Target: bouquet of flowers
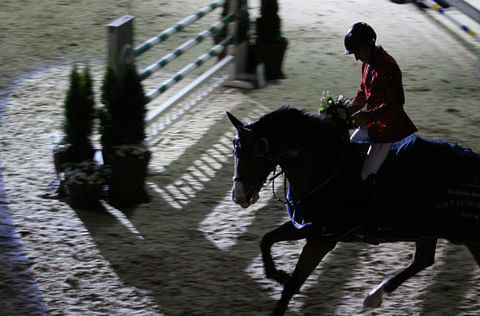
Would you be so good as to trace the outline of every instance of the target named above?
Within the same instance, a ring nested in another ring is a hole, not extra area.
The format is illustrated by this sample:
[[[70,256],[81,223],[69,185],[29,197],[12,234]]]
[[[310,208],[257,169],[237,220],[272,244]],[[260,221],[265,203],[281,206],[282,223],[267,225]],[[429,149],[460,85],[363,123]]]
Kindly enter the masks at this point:
[[[351,117],[352,113],[351,112],[350,99],[346,99],[342,94],[337,97],[330,96],[328,92],[327,93],[323,92],[322,97],[320,101],[320,107],[318,111],[321,117],[331,119],[336,122],[341,122],[345,124],[349,129],[353,128],[353,121]]]

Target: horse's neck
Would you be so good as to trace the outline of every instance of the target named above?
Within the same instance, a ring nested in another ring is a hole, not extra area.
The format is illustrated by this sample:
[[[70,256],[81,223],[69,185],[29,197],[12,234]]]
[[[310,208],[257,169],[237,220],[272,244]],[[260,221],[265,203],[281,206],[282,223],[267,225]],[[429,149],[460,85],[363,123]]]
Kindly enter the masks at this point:
[[[297,156],[283,163],[282,168],[285,170],[293,195],[299,199],[303,197],[323,180],[329,177],[329,171],[333,173],[333,160],[326,161],[320,154],[319,150],[310,150],[307,152],[299,152]]]
[[[295,157],[281,165],[285,171],[293,194],[298,200],[307,195],[316,187],[323,184],[330,185],[340,182],[347,183],[355,185],[361,182],[360,175],[360,171],[361,163],[358,158],[354,153],[352,146],[349,142],[342,149],[340,146],[336,148],[338,150],[313,149],[306,152],[301,152]],[[325,155],[328,151],[331,155]]]

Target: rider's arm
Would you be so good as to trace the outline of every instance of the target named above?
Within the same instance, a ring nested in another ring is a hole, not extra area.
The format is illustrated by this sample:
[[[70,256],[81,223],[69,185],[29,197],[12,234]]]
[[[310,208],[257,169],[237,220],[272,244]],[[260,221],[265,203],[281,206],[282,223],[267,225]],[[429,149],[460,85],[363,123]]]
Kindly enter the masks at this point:
[[[363,78],[365,77],[366,65],[364,62],[362,65],[362,81],[359,89],[352,100],[351,105],[351,113],[354,113],[361,110],[366,104],[365,86]]]
[[[403,105],[405,101],[400,69],[395,64],[387,64],[374,74],[374,78],[372,82],[371,93],[368,101],[370,105],[376,105],[369,109],[370,119],[372,122],[381,121],[388,117],[388,121],[395,118],[390,116],[395,116],[397,112]]]

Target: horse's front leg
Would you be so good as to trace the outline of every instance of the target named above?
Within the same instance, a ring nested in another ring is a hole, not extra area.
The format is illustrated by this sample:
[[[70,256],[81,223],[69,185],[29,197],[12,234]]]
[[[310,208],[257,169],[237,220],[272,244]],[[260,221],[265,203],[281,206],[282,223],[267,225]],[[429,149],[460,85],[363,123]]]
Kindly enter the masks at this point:
[[[267,278],[272,279],[282,284],[285,284],[286,280],[290,277],[288,273],[282,270],[277,270],[273,259],[271,253],[271,248],[274,243],[282,241],[297,240],[304,239],[305,235],[300,231],[296,229],[290,221],[289,221],[272,231],[264,235],[261,241],[260,245],[262,256],[265,272]]]
[[[272,315],[283,315],[287,310],[289,301],[299,290],[308,277],[317,266],[326,254],[334,248],[336,244],[336,242],[323,243],[317,239],[313,240],[307,239],[307,242],[303,249],[298,261],[295,269],[291,277],[286,282],[280,299],[277,303],[273,312]]]
[[[434,263],[435,252],[437,241],[436,237],[431,239],[427,239],[417,240],[416,243],[415,251],[412,262],[403,270],[393,277],[385,280],[378,286],[374,290],[370,292],[364,302],[364,307],[377,307],[381,305],[382,301],[382,297],[384,293],[391,293],[399,287],[405,281],[419,272],[430,266]]]

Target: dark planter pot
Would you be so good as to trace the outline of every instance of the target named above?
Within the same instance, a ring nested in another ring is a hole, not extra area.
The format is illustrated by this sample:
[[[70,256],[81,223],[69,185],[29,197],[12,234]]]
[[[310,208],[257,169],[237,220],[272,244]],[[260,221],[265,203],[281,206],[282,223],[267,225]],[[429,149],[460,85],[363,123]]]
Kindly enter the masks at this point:
[[[55,169],[56,173],[58,174],[64,171],[65,167],[65,164],[69,162],[70,158],[69,160],[70,155],[69,155],[68,151],[64,150],[58,150],[54,149],[53,152],[53,157]]]
[[[286,78],[282,70],[283,61],[288,44],[286,40],[283,41],[266,43],[261,42],[257,42],[254,46],[255,58],[255,64],[263,63],[265,66],[265,70],[266,80],[286,79]]]
[[[103,189],[103,184],[97,183],[80,183],[68,184],[67,182],[66,186],[68,197],[68,201],[71,206],[75,208],[84,209],[93,209],[101,206],[99,201],[102,197]]]
[[[108,195],[111,204],[115,206],[131,206],[148,201],[148,196],[145,189],[145,179],[146,177],[148,164],[150,160],[151,153],[147,152],[144,156],[126,156],[122,157],[114,155],[109,157],[110,162],[111,172],[108,182]]]
[[[53,149],[53,157],[56,173],[59,174],[65,170],[65,164],[70,163],[79,162],[85,160],[93,160],[95,153],[95,149],[92,147],[84,147],[80,150],[75,148],[71,145],[64,145],[63,148],[57,147]]]

